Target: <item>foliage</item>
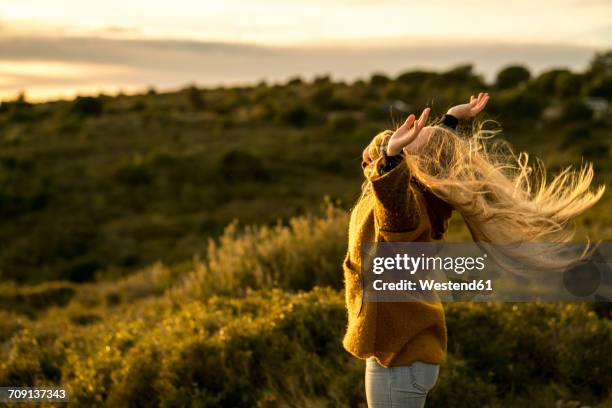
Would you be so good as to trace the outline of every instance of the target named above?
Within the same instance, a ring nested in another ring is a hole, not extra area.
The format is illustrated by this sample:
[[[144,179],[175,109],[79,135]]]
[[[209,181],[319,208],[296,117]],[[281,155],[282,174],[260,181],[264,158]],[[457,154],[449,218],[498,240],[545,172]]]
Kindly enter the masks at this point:
[[[513,88],[529,80],[531,76],[529,69],[520,65],[515,66],[509,66],[501,70],[497,75],[496,82],[496,86],[501,89],[506,89]]]
[[[593,115],[593,110],[588,106],[584,103],[579,100],[572,100],[574,99],[568,101],[564,104],[562,112],[561,119],[567,123],[575,123],[586,122],[592,119]]]
[[[103,110],[103,105],[101,99],[99,98],[88,96],[78,96],[73,102],[70,107],[69,113],[81,116],[96,116],[101,114]]]
[[[318,284],[338,288],[342,287],[341,275],[337,270],[343,259],[346,242],[346,214],[328,203],[324,209],[324,217],[302,216],[293,218],[287,225],[278,224],[272,227],[249,227],[240,232],[235,223],[229,225],[217,242],[209,240],[206,259],[195,264],[195,272],[187,277],[180,292],[201,297],[212,294],[243,294],[248,289],[256,289],[274,287],[297,290],[302,289],[310,289]]]
[[[269,172],[266,168],[261,159],[250,153],[239,149],[234,149],[225,153],[221,158],[218,164],[218,171],[225,182],[232,183],[238,183],[246,181],[262,182],[268,180],[270,176]]]

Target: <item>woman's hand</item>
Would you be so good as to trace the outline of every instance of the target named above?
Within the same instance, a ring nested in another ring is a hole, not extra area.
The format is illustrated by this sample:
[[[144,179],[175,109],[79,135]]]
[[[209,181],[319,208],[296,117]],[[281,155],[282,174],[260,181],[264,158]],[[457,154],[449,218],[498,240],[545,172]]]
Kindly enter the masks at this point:
[[[430,108],[425,108],[417,121],[414,114],[410,114],[405,123],[396,130],[388,141],[387,148],[387,154],[390,156],[394,156],[400,153],[402,149],[415,140],[426,123],[430,112]]]
[[[464,119],[472,117],[476,115],[484,109],[489,99],[488,93],[479,93],[477,97],[472,95],[469,103],[454,106],[447,111],[447,114],[451,115],[459,119]]]

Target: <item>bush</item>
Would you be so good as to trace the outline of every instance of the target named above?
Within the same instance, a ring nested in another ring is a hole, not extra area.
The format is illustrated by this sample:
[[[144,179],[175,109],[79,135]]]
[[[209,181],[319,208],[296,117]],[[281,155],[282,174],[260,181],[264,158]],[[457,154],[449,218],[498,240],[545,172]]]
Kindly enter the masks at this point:
[[[202,109],[205,105],[205,101],[201,90],[194,86],[189,86],[185,91],[188,101],[191,107],[195,109]]]
[[[79,116],[96,116],[100,115],[103,111],[103,106],[102,102],[100,98],[85,96],[78,96],[72,103],[69,109],[69,113]]]
[[[114,172],[114,177],[118,182],[127,186],[134,187],[148,185],[154,180],[154,172],[144,163],[142,159],[138,157],[134,157],[134,158],[119,165]]]
[[[558,78],[565,75],[571,73],[566,69],[553,69],[542,72],[536,79],[535,77],[531,84],[530,88],[545,95],[555,95],[557,91],[557,82]]]
[[[593,116],[593,110],[588,106],[579,100],[572,100],[565,103],[562,110],[562,114],[560,120],[566,123],[585,122],[591,120]]]
[[[370,84],[374,86],[380,86],[385,85],[390,82],[390,78],[387,76],[383,74],[379,73],[374,73],[370,78]]]
[[[406,94],[405,86],[399,83],[394,82],[390,82],[383,87],[380,93],[381,98],[385,100],[399,100],[403,99]]]
[[[466,362],[451,355],[449,355],[445,364],[441,367],[438,381],[436,385],[430,392],[427,399],[427,405],[433,407],[456,408],[486,406],[495,400],[499,394],[496,385],[488,378],[487,371],[479,372],[475,372]]]
[[[33,110],[34,105],[27,101],[25,93],[21,92],[14,101],[0,101],[0,114],[6,112],[9,122],[27,122],[36,119],[36,115],[34,109]]]
[[[356,128],[358,123],[355,117],[351,114],[339,113],[339,114],[328,115],[327,125],[330,130],[335,133],[348,133],[353,132]]]
[[[606,76],[600,77],[593,81],[589,86],[587,91],[588,95],[592,96],[605,98],[611,101],[612,97],[612,75],[608,75]]]
[[[608,144],[599,142],[601,143],[595,143],[589,146],[584,147],[581,152],[582,156],[586,159],[590,161],[595,161],[605,159],[610,156],[610,148]]]
[[[464,65],[460,65],[440,74],[436,79],[435,83],[441,86],[450,88],[459,84],[463,87],[469,87],[473,89],[482,89],[485,85],[481,78],[473,73],[473,65],[469,64]]]
[[[427,82],[433,79],[437,78],[438,74],[434,72],[426,71],[420,71],[411,71],[405,72],[401,74],[397,77],[397,81],[401,83],[412,85],[422,85]]]
[[[217,170],[226,182],[237,183],[248,181],[256,181],[260,182],[268,180],[271,177],[269,172],[261,159],[253,154],[239,149],[234,149],[223,154],[217,165]]]
[[[583,305],[566,304],[554,305],[531,303],[514,305],[456,304],[446,310],[450,335],[450,352],[459,356],[478,372],[488,372],[489,380],[498,386],[499,391],[526,394],[537,381],[547,382],[551,379],[577,393],[588,395],[600,395],[602,384],[612,384],[612,357],[600,357],[599,346],[612,341],[612,324],[608,321],[598,319],[594,312]],[[576,366],[575,359],[601,358],[592,369]],[[609,371],[601,378],[593,379],[593,372],[599,373],[601,368]],[[577,346],[577,341],[594,344],[593,348]],[[573,380],[573,376],[591,379],[580,383]],[[575,370],[570,378],[565,367],[573,366]]]
[[[292,219],[287,226],[279,225],[272,227],[248,227],[241,233],[235,223],[227,227],[218,242],[209,240],[206,260],[196,264],[194,272],[186,278],[182,289],[184,293],[202,297],[212,293],[242,295],[248,288],[257,289],[277,286],[288,289],[309,289],[317,285],[328,285],[339,289],[342,284],[342,274],[339,266],[344,255],[347,219],[345,213],[329,204],[324,208],[325,217],[300,216]]]
[[[0,289],[0,309],[12,311],[32,316],[36,316],[41,311],[52,306],[65,306],[72,298],[75,294],[75,289],[72,283],[60,281],[56,281],[34,286],[26,286],[22,287],[12,284],[4,284]]]
[[[515,66],[509,66],[502,69],[497,75],[496,82],[496,86],[500,89],[508,89],[517,87],[518,85],[527,81],[530,79],[531,75],[530,71],[524,66],[517,65]]]
[[[302,127],[308,124],[313,118],[313,114],[307,107],[302,104],[298,103],[294,103],[287,106],[281,107],[278,112],[278,117],[281,123],[287,124],[296,127]]]
[[[561,145],[562,148],[568,148],[577,145],[583,145],[588,142],[592,137],[592,131],[590,126],[583,124],[572,124],[564,129],[563,137],[563,141]]]
[[[580,75],[569,72],[562,72],[556,77],[555,84],[555,88],[557,96],[564,98],[571,97],[576,97],[580,95],[582,88],[582,78]]]
[[[334,97],[334,88],[330,83],[325,85],[321,85],[315,88],[310,98],[311,102],[319,109],[326,109],[331,103]]]
[[[290,86],[298,86],[304,84],[304,82],[301,77],[297,76],[289,79],[288,78],[287,85]]]
[[[501,115],[507,118],[511,118],[515,121],[522,121],[539,119],[545,106],[540,97],[525,92],[513,91],[501,93],[498,99],[497,104],[499,108]]]
[[[103,267],[103,263],[97,259],[89,256],[85,256],[70,263],[68,267],[64,268],[62,275],[69,280],[73,282],[87,282],[95,280],[95,273]]]

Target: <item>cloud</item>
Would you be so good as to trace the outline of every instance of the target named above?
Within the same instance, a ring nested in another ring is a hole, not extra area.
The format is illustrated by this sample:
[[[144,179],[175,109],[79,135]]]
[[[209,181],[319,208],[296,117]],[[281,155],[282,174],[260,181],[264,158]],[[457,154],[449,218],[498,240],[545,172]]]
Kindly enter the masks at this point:
[[[417,68],[445,69],[457,64],[470,62],[489,79],[503,65],[516,62],[526,63],[537,71],[549,67],[564,66],[575,69],[583,69],[594,52],[593,48],[566,45],[447,42],[418,45],[413,41],[371,42],[362,47],[348,42],[344,45],[297,47],[275,47],[230,43],[170,40],[134,40],[87,37],[74,38],[33,36],[5,37],[0,38],[0,74],[4,79],[0,86],[0,97],[25,89],[30,96],[49,97],[49,90],[67,95],[76,93],[79,89],[135,89],[149,86],[174,87],[192,83],[210,86],[220,84],[252,83],[261,79],[282,80],[295,75],[301,75],[307,78],[316,74],[331,73],[335,78],[350,79],[367,76],[376,70],[394,75],[404,70]],[[45,64],[56,67],[55,75],[45,75]],[[22,75],[15,69],[20,63],[24,68]],[[62,76],[62,64],[67,75]]]

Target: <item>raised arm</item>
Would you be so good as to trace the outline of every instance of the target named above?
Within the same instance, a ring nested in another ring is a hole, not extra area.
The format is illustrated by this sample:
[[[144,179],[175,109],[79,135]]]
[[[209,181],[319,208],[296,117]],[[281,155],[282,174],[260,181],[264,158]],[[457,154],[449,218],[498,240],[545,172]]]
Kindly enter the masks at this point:
[[[419,233],[422,220],[420,214],[415,192],[415,186],[410,183],[410,174],[402,153],[405,147],[417,138],[427,121],[430,111],[428,107],[422,113],[418,120],[411,114],[403,125],[398,128],[389,138],[387,142],[383,140],[379,149],[381,155],[373,162],[368,165],[372,167],[368,177],[375,197],[374,212],[375,220],[379,235],[386,241],[409,241],[414,239]]]
[[[447,115],[451,115],[460,120],[469,118],[474,116],[481,112],[485,107],[489,99],[489,93],[479,93],[477,96],[472,95],[469,102],[464,104],[460,104],[452,107],[447,111]]]
[[[410,173],[404,158],[403,152],[417,150],[422,143],[427,143],[428,132],[421,132],[430,128],[425,126],[431,109],[425,108],[417,121],[415,114],[411,114],[404,123],[388,139],[387,143],[382,142],[379,147],[380,157],[369,164],[365,153],[366,166],[372,166],[371,171],[367,172],[376,200],[374,209],[376,222],[380,235],[387,241],[409,241],[416,238],[420,233],[424,221],[417,202],[415,187],[410,181]],[[489,99],[489,94],[481,93],[477,96],[471,96],[470,102],[454,106],[449,109],[443,120],[442,125],[451,128],[455,128],[459,120],[474,116],[483,110]]]

